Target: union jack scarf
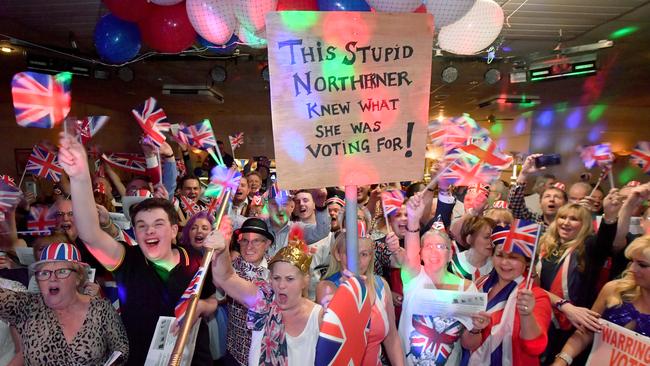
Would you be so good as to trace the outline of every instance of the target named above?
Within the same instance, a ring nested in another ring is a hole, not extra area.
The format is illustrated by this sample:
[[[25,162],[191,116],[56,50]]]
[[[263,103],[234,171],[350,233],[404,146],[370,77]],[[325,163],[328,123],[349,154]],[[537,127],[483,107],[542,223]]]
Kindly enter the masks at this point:
[[[494,324],[490,330],[490,334],[486,337],[480,347],[471,354],[469,362],[469,366],[500,365],[512,365],[512,335],[514,323],[516,300],[519,286],[524,280],[524,276],[520,276],[512,281],[502,289],[491,299],[488,302],[486,311],[490,314],[493,320],[498,313],[502,311],[502,317],[498,324]],[[490,275],[486,276],[478,283],[477,287],[484,293],[488,293],[493,286],[498,282],[498,274],[494,270]]]
[[[285,329],[282,319],[282,313],[277,304],[275,296],[270,284],[266,281],[258,281],[254,281],[258,288],[257,299],[256,303],[249,309],[247,316],[247,325],[249,329],[259,331],[264,330],[263,340],[261,345],[259,365],[269,366],[288,365],[288,350]]]

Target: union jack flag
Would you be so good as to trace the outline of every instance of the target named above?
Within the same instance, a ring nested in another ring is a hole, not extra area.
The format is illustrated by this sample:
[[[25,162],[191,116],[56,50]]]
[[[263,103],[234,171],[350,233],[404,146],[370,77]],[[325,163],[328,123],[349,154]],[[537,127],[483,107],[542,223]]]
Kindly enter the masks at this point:
[[[6,175],[0,175],[0,181],[1,181],[11,186],[16,187],[15,181],[12,176]]]
[[[125,230],[121,229],[123,236],[125,244],[126,243],[130,246],[137,246],[138,244],[134,238]]]
[[[360,365],[364,353],[358,351],[365,349],[367,344],[367,328],[369,323],[371,311],[371,305],[367,290],[363,282],[355,276],[340,285],[323,317],[316,349],[315,366],[338,365]]]
[[[22,196],[22,192],[14,186],[4,182],[5,181],[0,181],[0,212],[4,213],[9,211],[13,209],[20,201]]]
[[[600,167],[610,166],[613,163],[614,157],[612,153],[611,146],[609,143],[604,143],[599,145],[583,146],[580,150],[580,155],[583,161],[586,168],[590,169],[597,165]]]
[[[177,124],[171,124],[170,127],[170,131],[172,135],[177,142],[181,144],[189,145],[190,144],[187,137],[181,130],[185,128],[186,128],[185,124],[181,123]]]
[[[513,164],[513,157],[503,153],[490,138],[485,138],[468,145],[458,147],[458,150],[463,154],[467,155],[471,160],[480,162],[501,170],[506,169]]]
[[[191,126],[186,127],[180,130],[179,131],[179,135],[181,134],[185,135],[187,140],[189,144],[196,148],[205,150],[216,147],[217,145],[211,125],[210,121],[206,119],[206,120]]]
[[[446,119],[441,122],[435,122],[429,125],[429,136],[433,144],[442,145],[447,152],[453,149],[466,144],[473,139],[482,139],[489,136],[488,131],[478,126],[474,120],[467,115],[454,119]]]
[[[17,123],[23,127],[52,128],[65,119],[70,110],[71,99],[70,90],[70,78],[62,74],[54,76],[32,72],[22,72],[15,75],[12,80],[12,91],[13,101]]]
[[[166,115],[163,109],[157,106],[157,101],[152,96],[137,108],[132,110],[132,113],[143,130],[157,146],[160,146],[166,139],[162,132],[169,131],[171,125],[166,121],[167,119]]]
[[[78,136],[80,136],[82,144],[87,144],[91,139],[106,123],[110,118],[107,116],[89,116],[81,120],[77,121],[76,127]]]
[[[35,145],[26,165],[26,171],[31,174],[58,182],[63,172],[62,167],[58,164],[57,153],[52,151],[43,145],[38,144]]]
[[[106,154],[102,154],[102,159],[108,164],[114,167],[123,169],[130,172],[138,174],[146,172],[146,162],[144,156],[136,154],[126,153],[112,153],[107,156]]]
[[[225,189],[230,189],[233,193],[238,188],[241,177],[241,173],[234,169],[230,169],[224,166],[220,166],[218,165],[212,169],[210,182],[204,195],[207,197],[219,197]]]
[[[231,144],[231,148],[234,152],[235,149],[240,147],[244,142],[244,136],[243,132],[239,132],[233,136],[229,136],[230,146]]]
[[[445,158],[452,161],[450,165],[440,174],[440,179],[443,179],[457,186],[469,186],[477,184],[489,184],[500,176],[500,171],[486,164],[481,162],[474,164],[465,157],[461,156],[453,150],[451,154]]]
[[[413,330],[410,335],[410,349],[407,356],[412,355],[419,360],[431,362],[428,364],[444,365],[452,352],[454,344],[460,336],[461,325],[456,319],[447,319],[424,315],[412,315],[412,322]]]
[[[516,253],[524,256],[527,258],[531,258],[536,244],[539,225],[532,221],[517,219],[515,219],[513,223],[504,227],[498,226],[494,228],[491,238],[494,245],[503,245],[503,251],[507,253]]]
[[[175,307],[174,313],[177,321],[180,326],[184,320],[186,312],[190,302],[192,296],[199,296],[199,288],[202,287],[205,277],[205,269],[201,266],[190,282],[188,286],[181,296]]]
[[[52,230],[56,225],[56,220],[50,213],[48,207],[42,206],[31,206],[29,216],[27,223],[27,230],[39,231]]]
[[[650,174],[650,142],[646,141],[640,141],[635,147],[630,156],[630,161],[636,165],[640,167],[645,174]]]
[[[384,215],[391,216],[397,213],[400,209],[404,201],[404,197],[403,193],[399,190],[388,190],[381,193],[381,199],[383,207]]]

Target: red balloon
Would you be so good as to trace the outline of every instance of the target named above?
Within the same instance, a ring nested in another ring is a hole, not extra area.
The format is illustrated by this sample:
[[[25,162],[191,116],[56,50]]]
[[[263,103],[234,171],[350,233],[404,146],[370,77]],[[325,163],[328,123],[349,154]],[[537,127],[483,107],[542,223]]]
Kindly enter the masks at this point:
[[[187,15],[185,3],[181,3],[171,6],[155,6],[150,14],[138,23],[142,38],[145,43],[156,51],[170,53],[175,53],[183,51],[193,44],[197,35]]]
[[[414,10],[414,13],[426,13],[427,11],[426,6],[423,4],[418,7],[418,8]]]
[[[280,11],[296,10],[299,11],[318,11],[318,7],[317,0],[278,0],[277,10]]]
[[[147,14],[151,12],[154,6],[146,0],[102,0],[113,15],[123,20],[133,22],[138,22],[144,18]]]

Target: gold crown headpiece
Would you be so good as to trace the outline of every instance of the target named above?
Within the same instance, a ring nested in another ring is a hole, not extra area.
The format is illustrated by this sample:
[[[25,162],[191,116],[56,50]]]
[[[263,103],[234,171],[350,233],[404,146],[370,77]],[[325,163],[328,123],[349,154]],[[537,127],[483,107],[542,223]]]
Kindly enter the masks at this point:
[[[294,224],[289,234],[288,244],[279,250],[271,260],[269,263],[269,267],[276,262],[287,262],[297,267],[304,274],[309,274],[312,257],[308,254],[308,249],[303,237],[303,232],[302,227],[298,224]]]

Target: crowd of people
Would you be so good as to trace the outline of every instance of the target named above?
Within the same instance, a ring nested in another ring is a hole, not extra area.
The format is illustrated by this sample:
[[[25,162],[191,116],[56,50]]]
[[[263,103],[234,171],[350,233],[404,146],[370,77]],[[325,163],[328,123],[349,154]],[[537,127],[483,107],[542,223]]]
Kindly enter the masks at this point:
[[[187,145],[164,142],[158,151],[145,141],[146,175],[127,175],[92,157],[74,137],[61,134],[57,157],[66,174],[51,188],[23,192],[21,203],[4,211],[0,252],[0,365],[102,365],[112,356],[116,365],[144,365],[159,316],[173,316],[176,305],[200,266],[206,248],[215,251],[196,309],[197,335],[192,365],[314,365],[322,318],[344,282],[362,279],[372,308],[365,332],[365,349],[359,349],[361,365],[579,365],[585,362],[595,332],[600,332],[602,318],[650,338],[650,183],[633,182],[608,191],[586,179],[566,185],[534,165],[535,153],[526,158],[516,181],[458,187],[447,183],[401,182],[357,187],[357,198],[357,275],[349,271],[343,186],[283,192],[276,188],[269,158],[255,158],[242,167],[224,152],[224,163],[243,174],[220,226],[215,229],[215,202],[205,194],[205,183],[214,164],[208,156],[199,165]],[[486,294],[488,307],[467,317],[444,316],[418,306],[428,291]],[[519,219],[539,223],[537,247],[533,253],[495,241],[495,233],[517,223]],[[38,236],[25,235],[30,214],[36,208],[46,209],[53,224],[51,233]],[[402,205],[385,215],[381,192],[401,191]],[[31,263],[26,263],[25,248],[33,251]]]

